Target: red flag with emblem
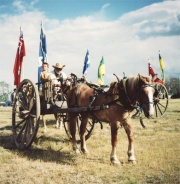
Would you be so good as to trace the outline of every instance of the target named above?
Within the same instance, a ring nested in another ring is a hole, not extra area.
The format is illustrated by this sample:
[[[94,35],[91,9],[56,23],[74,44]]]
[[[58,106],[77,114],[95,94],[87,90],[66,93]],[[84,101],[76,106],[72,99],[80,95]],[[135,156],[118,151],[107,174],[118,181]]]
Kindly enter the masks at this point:
[[[22,66],[23,58],[26,54],[24,41],[23,37],[23,33],[20,28],[20,34],[18,46],[15,60],[14,65],[13,71],[14,75],[14,85],[16,85],[18,87],[20,84],[22,70]]]

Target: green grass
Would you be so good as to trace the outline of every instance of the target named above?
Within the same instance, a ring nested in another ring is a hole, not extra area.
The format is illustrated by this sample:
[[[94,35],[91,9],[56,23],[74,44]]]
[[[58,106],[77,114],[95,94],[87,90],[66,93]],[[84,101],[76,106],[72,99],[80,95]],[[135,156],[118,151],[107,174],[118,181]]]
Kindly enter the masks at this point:
[[[127,160],[127,138],[123,128],[119,128],[117,154],[121,164],[117,166],[112,165],[109,159],[111,150],[110,139],[110,128],[108,124],[103,124],[103,129],[101,130],[100,125],[96,123],[93,134],[87,142],[87,145],[90,155],[74,155],[71,144],[67,138],[64,129],[60,130],[53,127],[55,121],[52,114],[47,116],[48,120],[48,133],[43,133],[42,121],[35,141],[30,148],[22,152],[18,151],[13,142],[11,128],[11,108],[7,107],[0,107],[0,182],[1,184],[23,184],[30,183],[39,184],[64,183],[69,184],[73,183],[82,184],[100,183],[107,184],[147,184],[151,183],[156,184],[176,184],[180,183],[180,145],[179,141],[180,137],[180,99],[170,99],[168,109],[165,115],[160,118],[152,120],[145,119],[144,123],[146,127],[144,130],[141,126],[138,118],[132,120],[132,124],[134,131],[135,154],[137,161],[136,165],[129,164]]]

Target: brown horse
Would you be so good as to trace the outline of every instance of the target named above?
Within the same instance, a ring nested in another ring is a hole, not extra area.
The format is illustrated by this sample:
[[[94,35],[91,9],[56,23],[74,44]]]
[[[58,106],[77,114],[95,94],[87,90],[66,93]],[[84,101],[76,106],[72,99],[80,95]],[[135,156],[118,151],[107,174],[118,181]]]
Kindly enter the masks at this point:
[[[78,149],[76,140],[75,136],[76,132],[76,125],[78,114],[81,114],[82,119],[80,127],[81,151],[86,154],[89,153],[86,146],[85,137],[86,126],[89,118],[95,118],[99,121],[106,122],[110,124],[111,130],[111,138],[112,150],[110,156],[110,161],[114,164],[118,164],[120,163],[116,155],[116,150],[118,130],[120,126],[123,126],[127,135],[129,143],[128,148],[128,161],[136,164],[136,160],[134,155],[133,134],[131,126],[127,120],[131,117],[131,113],[136,106],[137,102],[139,103],[146,117],[149,118],[154,114],[153,99],[154,90],[152,80],[148,77],[140,75],[128,78],[120,81],[117,76],[118,82],[111,82],[110,87],[106,92],[100,89],[96,89],[89,86],[83,83],[79,83],[70,90],[67,95],[67,103],[69,108],[76,107],[89,107],[87,112],[68,112],[69,129],[72,139],[73,150],[77,153],[81,153]],[[108,104],[109,108],[95,111],[92,109],[96,106],[103,106]]]

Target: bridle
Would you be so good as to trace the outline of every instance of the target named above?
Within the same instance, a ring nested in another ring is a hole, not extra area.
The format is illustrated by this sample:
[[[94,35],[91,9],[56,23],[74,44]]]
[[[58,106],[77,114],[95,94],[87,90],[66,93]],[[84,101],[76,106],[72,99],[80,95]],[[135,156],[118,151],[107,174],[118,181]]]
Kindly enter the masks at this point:
[[[129,109],[136,109],[137,107],[138,106],[142,107],[143,104],[154,104],[154,102],[153,101],[147,102],[143,101],[142,97],[143,89],[147,87],[151,87],[154,88],[154,85],[152,84],[143,84],[141,87],[139,81],[137,82],[138,84],[134,93],[134,94],[133,98],[130,97],[126,89],[125,90],[126,86],[127,85],[123,85],[122,79],[121,81],[114,84],[113,84],[115,89],[115,85],[117,84],[118,91],[116,92],[118,93],[113,93],[113,96],[118,95],[118,98],[114,99],[113,101],[109,103],[109,105],[112,104],[116,103]],[[138,101],[139,103],[139,105],[137,103]]]

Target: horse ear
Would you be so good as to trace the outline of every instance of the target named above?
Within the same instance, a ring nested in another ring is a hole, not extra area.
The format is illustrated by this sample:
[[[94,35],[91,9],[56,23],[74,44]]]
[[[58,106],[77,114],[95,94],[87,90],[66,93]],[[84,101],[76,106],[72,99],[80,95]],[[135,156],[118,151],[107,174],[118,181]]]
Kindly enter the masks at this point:
[[[138,74],[139,79],[144,81],[144,77],[140,74]]]
[[[138,74],[139,80],[143,82],[144,83],[148,82],[147,81],[147,77],[141,76],[143,75]]]

